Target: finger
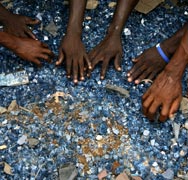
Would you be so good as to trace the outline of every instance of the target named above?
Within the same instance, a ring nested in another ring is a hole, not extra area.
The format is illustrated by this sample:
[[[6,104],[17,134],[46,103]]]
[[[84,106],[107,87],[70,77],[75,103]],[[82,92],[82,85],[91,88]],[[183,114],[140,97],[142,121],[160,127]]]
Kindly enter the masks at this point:
[[[38,19],[34,19],[27,17],[26,18],[26,24],[29,25],[35,25],[40,23],[40,20]]]
[[[136,63],[140,60],[142,59],[143,52],[142,54],[141,52],[141,54],[137,56],[137,57],[132,59],[133,62]]]
[[[129,82],[130,80],[130,83],[133,79],[134,80],[140,76],[147,70],[146,67],[147,66],[142,65],[144,66],[141,66],[135,70],[132,74],[128,79]]]
[[[168,117],[170,109],[170,105],[172,105],[170,103],[166,103],[162,105],[162,110],[161,111],[159,120],[162,122],[164,122]]]
[[[79,63],[80,79],[81,81],[84,80],[84,62],[82,58],[80,58]]]
[[[145,101],[146,97],[147,99],[148,97],[151,93],[151,90],[150,90],[152,86],[144,93],[144,95],[142,97],[142,101]]]
[[[135,70],[139,68],[142,64],[139,63],[139,62],[141,55],[136,58],[133,58],[132,60],[135,64],[134,65],[128,73],[127,75],[130,76]]]
[[[96,56],[93,60],[92,58],[91,64],[93,70],[95,67],[99,62],[103,60],[103,58],[99,56]]]
[[[142,73],[135,81],[135,84],[139,84],[142,80],[147,78],[150,74],[151,70],[149,69],[148,69]]]
[[[74,59],[73,62],[73,80],[75,84],[78,83],[78,64],[77,60]]]
[[[105,78],[106,71],[108,67],[109,61],[111,59],[107,58],[103,60],[102,68],[101,73],[100,77],[101,76],[100,78],[103,79]]]
[[[178,98],[172,103],[169,113],[169,117],[173,117],[174,114],[178,111],[181,101],[182,98]]]
[[[38,40],[34,34],[33,34],[31,30],[27,29],[26,31],[25,29],[25,33],[30,37],[33,39]]]
[[[88,55],[90,59],[93,59],[97,56],[98,52],[99,51],[95,50],[95,48],[91,51],[90,51]]]
[[[88,68],[88,69],[92,69],[92,66],[89,58],[87,54],[86,55],[85,53],[84,58],[87,64]]]
[[[50,57],[48,55],[44,54],[40,54],[39,57],[40,58],[50,63],[51,61]]]
[[[151,121],[154,121],[155,119],[155,114],[156,114],[158,109],[159,109],[161,103],[156,101],[153,101],[150,105],[150,107],[148,111],[147,116]]]
[[[152,72],[148,77],[147,79],[153,80],[155,78],[156,74],[157,73]]]
[[[130,82],[134,80],[134,76],[133,78],[135,72],[137,72],[141,66],[141,64],[140,63],[136,63],[131,69],[132,70],[128,71],[127,75],[128,77],[128,81]]]
[[[48,45],[42,42],[41,41],[41,45],[45,48],[48,48]]]
[[[72,58],[69,58],[69,56],[66,60],[66,67],[67,77],[70,78],[71,76],[71,69],[73,68],[72,65]]]
[[[60,48],[59,52],[58,59],[56,62],[56,65],[59,65],[63,63],[64,58],[64,54],[62,50]]]
[[[51,57],[54,57],[55,56],[53,52],[49,49],[45,48],[43,48],[42,52],[46,54]]]
[[[115,58],[114,63],[115,68],[117,71],[121,71],[121,65],[122,59],[120,54],[117,54]]]
[[[142,100],[143,112],[146,116],[148,113],[149,108],[153,101],[153,97],[152,96],[148,96],[147,99],[146,98],[143,102]]]
[[[37,59],[32,59],[34,60],[30,60],[37,65],[39,67],[43,66],[42,65],[41,62]]]

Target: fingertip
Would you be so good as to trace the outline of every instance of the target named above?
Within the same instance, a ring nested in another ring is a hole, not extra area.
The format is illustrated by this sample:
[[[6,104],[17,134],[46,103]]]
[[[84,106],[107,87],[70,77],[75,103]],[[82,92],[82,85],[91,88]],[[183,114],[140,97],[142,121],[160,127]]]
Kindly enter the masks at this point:
[[[135,58],[132,59],[133,62],[137,62],[139,60]]]
[[[128,82],[132,82],[132,78],[129,77],[128,80]]]
[[[75,79],[72,81],[76,84],[79,82],[77,81],[79,80]]]
[[[104,76],[101,76],[100,79],[103,80],[104,80]]]
[[[117,70],[120,71],[122,70],[121,67],[118,67]]]
[[[135,84],[139,84],[140,82],[140,80],[135,80]]]
[[[81,82],[82,81],[86,79],[82,76],[83,77],[80,77]]]

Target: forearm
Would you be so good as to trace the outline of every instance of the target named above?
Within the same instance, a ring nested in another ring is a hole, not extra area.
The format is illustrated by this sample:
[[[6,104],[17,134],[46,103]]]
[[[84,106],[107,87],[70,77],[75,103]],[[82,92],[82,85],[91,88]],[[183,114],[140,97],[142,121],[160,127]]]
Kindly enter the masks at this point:
[[[6,22],[7,16],[9,16],[11,14],[4,6],[0,4],[0,23],[4,23],[5,20]]]
[[[77,34],[77,35],[81,36],[82,32],[82,23],[84,19],[84,13],[86,5],[86,0],[70,0],[70,4],[69,17],[69,21],[67,27],[67,33],[72,33],[72,32]]]
[[[164,49],[165,53],[168,57],[171,57],[174,53],[180,44],[182,38],[184,34],[188,28],[188,23],[185,23],[183,27],[179,30],[171,37],[163,41],[161,44],[162,49]],[[173,43],[173,47],[172,45]]]
[[[119,35],[121,34],[125,24],[128,18],[134,7],[135,7],[139,0],[118,0],[115,12],[113,18],[112,22],[108,30],[108,33],[114,33]]]
[[[170,62],[166,67],[165,69],[166,71],[171,73],[172,72],[173,72],[173,76],[178,79],[181,79],[185,70],[187,65],[188,65],[188,27],[184,34],[178,47]]]

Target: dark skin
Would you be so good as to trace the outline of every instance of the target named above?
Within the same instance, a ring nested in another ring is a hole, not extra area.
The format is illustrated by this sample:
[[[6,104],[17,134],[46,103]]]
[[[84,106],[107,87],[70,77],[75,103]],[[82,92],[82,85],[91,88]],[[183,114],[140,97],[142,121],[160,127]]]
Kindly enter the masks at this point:
[[[161,72],[152,85],[146,92],[142,97],[143,113],[152,121],[154,120],[156,113],[159,108],[161,109],[160,114],[159,121],[163,122],[164,121],[168,118],[173,116],[176,111],[178,110],[182,97],[182,88],[181,81],[182,77],[187,65],[188,65],[188,27],[184,34],[179,45],[171,59],[168,65],[166,65],[165,69]]]
[[[70,5],[70,9],[69,20],[65,37],[62,40],[59,49],[59,56],[56,65],[62,64],[65,60],[67,76],[69,79],[72,75],[74,83],[78,83],[78,79],[82,81],[83,79],[84,81],[84,68],[86,67],[91,70],[91,64],[90,62],[86,51],[84,45],[81,40],[82,30],[82,24],[84,17],[84,12],[86,5],[86,0],[71,0],[69,1]]]
[[[101,41],[99,45],[98,45],[89,53],[89,57],[92,63],[92,69],[100,62],[102,62],[102,67],[100,77],[102,79],[104,79],[110,61],[113,60],[115,68],[117,71],[121,71],[122,53],[121,34],[123,30],[125,23],[127,20],[131,12],[138,2],[138,0],[118,0],[117,6],[113,18],[112,22],[109,27],[107,33],[103,41]]]
[[[35,25],[40,23],[40,21],[36,19],[35,20],[25,16],[14,14],[5,9],[0,3],[0,23],[2,23],[5,32],[6,32],[13,35],[20,37],[31,37],[29,38],[37,39],[36,37],[28,27],[29,26]]]
[[[32,32],[28,27],[27,25],[34,25],[39,23],[39,21],[37,20],[32,20],[31,18],[24,16],[13,14],[5,9],[0,3],[0,23],[2,23],[3,24],[4,32],[0,32],[0,44],[5,47],[11,50],[16,54],[23,59],[34,63],[39,66],[41,66],[42,65],[40,60],[43,59],[48,62],[51,62],[51,57],[52,59],[53,53],[49,49],[47,45],[37,40],[35,36]]]
[[[48,62],[51,62],[51,58],[53,57],[53,54],[49,49],[47,45],[37,40],[36,40],[29,38],[23,38],[17,37],[13,35],[9,34],[5,32],[0,32],[0,44],[5,47],[11,50],[21,58],[30,62],[34,63],[39,66],[41,66],[42,65],[40,60],[43,59]]]
[[[155,46],[146,50],[140,55],[132,61],[136,63],[128,73],[128,81],[130,82],[134,81],[135,84],[139,84],[143,79],[149,79],[153,80],[157,75],[158,74],[164,69],[167,64],[162,58],[157,51]],[[161,43],[161,47],[165,53],[170,59],[179,45],[182,37],[186,30],[188,26],[188,23],[185,24],[185,25],[170,38],[166,40]]]

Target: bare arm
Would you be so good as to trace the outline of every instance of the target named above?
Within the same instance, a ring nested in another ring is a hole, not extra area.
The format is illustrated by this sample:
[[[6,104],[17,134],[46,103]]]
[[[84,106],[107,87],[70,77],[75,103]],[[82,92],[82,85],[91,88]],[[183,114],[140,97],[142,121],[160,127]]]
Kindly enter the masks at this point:
[[[135,7],[139,0],[118,0],[117,6],[115,11],[111,25],[109,26],[108,33],[114,33],[120,35],[121,35],[122,31],[127,20],[134,7]]]
[[[84,17],[84,12],[86,4],[86,0],[70,0],[70,9],[69,20],[65,37],[62,39],[61,44],[59,50],[59,57],[57,63],[56,61],[56,65],[60,65],[65,59],[66,65],[66,67],[67,77],[70,78],[72,74],[74,83],[78,83],[78,75],[80,79],[80,80],[84,80],[84,68],[85,66],[89,68],[91,68],[90,62],[87,55],[85,48],[81,40],[82,30],[82,24]]]
[[[117,6],[111,23],[108,29],[107,34],[104,39],[104,40],[99,43],[89,54],[89,57],[92,62],[92,68],[94,68],[101,60],[102,62],[101,79],[104,79],[108,65],[111,59],[115,60],[114,61],[114,65],[116,70],[120,71],[121,69],[122,53],[121,34],[123,30],[125,24],[132,10],[138,2],[138,0],[118,0]]]

